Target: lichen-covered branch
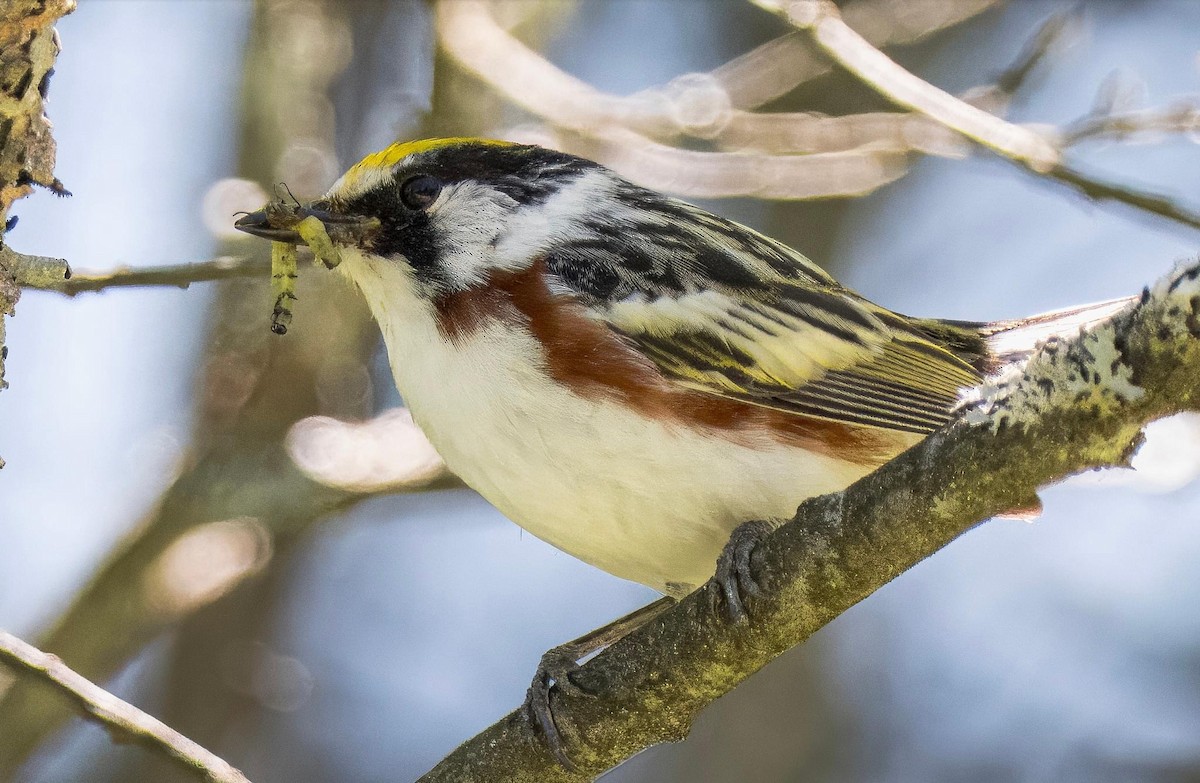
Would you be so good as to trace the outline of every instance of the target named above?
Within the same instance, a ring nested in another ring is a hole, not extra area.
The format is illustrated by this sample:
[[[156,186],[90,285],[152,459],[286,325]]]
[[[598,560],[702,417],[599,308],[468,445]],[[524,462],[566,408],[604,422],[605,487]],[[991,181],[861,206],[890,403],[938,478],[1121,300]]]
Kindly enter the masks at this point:
[[[42,651],[7,632],[0,630],[0,663],[5,664],[20,677],[36,678],[48,684],[76,706],[84,716],[100,724],[123,739],[138,742],[165,754],[188,769],[201,774],[214,783],[250,783],[243,774],[227,762],[140,709],[120,699],[72,670],[55,656]]]
[[[767,590],[749,604],[752,620],[748,627],[732,626],[714,608],[719,590],[712,583],[588,662],[573,679],[595,698],[553,691],[551,700],[562,729],[571,737],[576,772],[564,770],[534,736],[518,710],[459,747],[422,779],[426,783],[501,781],[585,781],[651,745],[685,738],[698,711],[785,651],[802,642],[847,609],[979,523],[1004,511],[1032,506],[1039,488],[1085,470],[1127,465],[1147,423],[1175,412],[1200,409],[1200,262],[1178,267],[1122,312],[1070,339],[1055,339],[1042,346],[1028,362],[983,387],[947,426],[842,492],[814,498],[801,505],[793,519],[765,539],[752,558],[752,574]]]
[[[74,10],[75,0],[9,0],[0,6],[0,248],[8,222],[8,212],[13,202],[29,194],[36,184],[65,194],[64,186],[54,177],[55,147],[50,124],[44,113],[45,97],[59,45],[54,25],[58,19]],[[4,361],[6,356],[4,318],[12,315],[20,292],[6,258],[0,256],[0,390],[5,387]]]
[[[52,257],[30,255],[18,253],[7,247],[0,246],[0,264],[6,268],[13,283],[21,288],[34,288],[52,290],[68,281],[72,275],[70,267],[66,260]]]
[[[75,0],[8,0],[0,11],[0,218],[6,218],[11,203],[31,192],[35,184],[58,191],[63,188],[54,175],[56,145],[44,110],[50,75],[59,50],[59,44],[54,25],[58,19],[74,10]]]

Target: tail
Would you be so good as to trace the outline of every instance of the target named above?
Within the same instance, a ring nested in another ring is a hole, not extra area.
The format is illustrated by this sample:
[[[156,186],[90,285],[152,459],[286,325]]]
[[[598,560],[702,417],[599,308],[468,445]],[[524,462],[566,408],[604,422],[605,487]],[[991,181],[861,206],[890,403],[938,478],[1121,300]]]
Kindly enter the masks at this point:
[[[957,329],[970,329],[982,338],[985,349],[976,369],[985,375],[997,371],[1006,365],[1025,360],[1038,345],[1055,336],[1065,337],[1077,333],[1080,329],[1108,319],[1137,300],[1135,296],[1052,311],[1020,319],[984,323],[944,322]],[[1043,507],[1036,495],[1026,506],[1010,510],[996,516],[1031,522],[1040,516]]]
[[[1027,358],[1035,347],[1051,337],[1072,335],[1081,328],[1105,320],[1135,301],[1137,297],[1127,297],[1103,302],[1067,308],[1019,319],[991,322],[978,322],[936,319],[911,319],[910,323],[931,340],[948,349],[983,375],[989,375],[1004,366]]]
[[[1004,365],[1026,358],[1036,346],[1055,336],[1064,337],[1075,334],[1082,328],[1104,321],[1122,310],[1136,300],[1136,296],[1068,308],[1044,313],[1021,319],[994,322],[980,325],[980,330],[997,364]]]

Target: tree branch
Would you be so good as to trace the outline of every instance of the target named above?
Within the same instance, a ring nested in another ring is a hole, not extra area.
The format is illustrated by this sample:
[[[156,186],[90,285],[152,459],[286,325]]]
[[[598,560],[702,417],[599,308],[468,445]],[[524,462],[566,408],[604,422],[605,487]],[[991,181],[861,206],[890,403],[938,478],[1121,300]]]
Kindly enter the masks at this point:
[[[1040,135],[1025,127],[1015,125],[946,93],[901,67],[845,23],[833,4],[814,0],[786,3],[776,0],[752,0],[762,8],[777,12],[798,28],[809,32],[818,46],[838,64],[891,102],[924,115],[954,130],[978,144],[1041,173],[1045,173],[1059,163],[1060,154],[1057,148]]]
[[[54,23],[75,9],[74,0],[7,0],[0,9],[0,248],[8,223],[8,212],[13,202],[31,193],[34,185],[42,185],[62,195],[67,192],[53,174],[56,149],[49,122],[44,113],[45,94],[59,49]],[[4,366],[6,355],[4,318],[13,314],[20,292],[5,258],[0,257],[0,391],[6,387]]]
[[[218,438],[222,447],[193,456],[189,467],[165,493],[160,503],[118,548],[39,642],[96,679],[108,676],[159,633],[204,606],[208,606],[258,576],[280,549],[306,529],[379,493],[413,492],[461,485],[441,465],[421,456],[429,448],[418,441],[419,433],[409,428],[398,434],[393,414],[385,424],[393,446],[419,451],[414,460],[411,452],[390,455],[393,464],[363,473],[351,473],[350,466],[324,470],[312,453],[326,446],[306,418],[292,428],[294,414],[276,396],[267,396],[263,404],[281,415],[286,427],[303,430],[283,444],[285,436],[255,431],[267,417],[260,407],[237,419],[228,429],[241,437],[227,435]],[[66,717],[61,706],[45,698],[37,681],[19,682],[0,694],[0,780],[7,780],[41,740]],[[209,578],[189,579],[179,565],[195,557],[187,536],[201,530]],[[210,429],[226,429],[207,415],[205,422]],[[356,438],[347,446],[363,448],[364,438]],[[236,553],[249,551],[249,557],[239,561]],[[340,298],[331,303],[330,311],[344,303]]]
[[[966,145],[955,135],[919,116],[826,118],[810,114],[756,114],[746,111],[830,69],[812,54],[808,41],[794,34],[781,37],[708,73],[684,75],[665,85],[622,96],[605,93],[563,71],[509,33],[492,14],[493,5],[483,0],[456,0],[437,4],[437,30],[440,43],[460,65],[510,100],[561,131],[518,134],[517,140],[537,142],[596,159],[639,183],[692,197],[752,196],[775,199],[813,199],[867,194],[907,172],[907,152],[963,156]],[[890,0],[864,0],[849,6],[846,12],[862,22],[873,39],[886,43],[911,40],[984,10],[991,0],[956,3],[949,7],[921,0],[905,8]],[[712,141],[722,150],[681,149],[666,143],[685,135]],[[897,22],[912,11],[908,25]]]
[[[752,196],[775,199],[809,199],[863,195],[907,173],[907,152],[962,158],[972,142],[1037,174],[1068,185],[1093,200],[1115,201],[1200,229],[1200,214],[1166,198],[1090,177],[1063,162],[1065,152],[1077,139],[1079,129],[1044,131],[1008,122],[996,115],[1078,18],[1072,12],[1051,16],[994,84],[973,89],[961,98],[950,95],[900,67],[873,44],[907,39],[888,0],[853,3],[846,7],[847,24],[833,4],[819,0],[751,0],[810,34],[822,52],[884,97],[912,113],[869,113],[830,118],[807,113],[755,113],[748,110],[827,70],[816,65],[804,39],[791,35],[778,38],[708,73],[684,75],[667,84],[624,97],[605,93],[566,73],[510,34],[494,17],[486,0],[456,0],[436,6],[439,42],[464,67],[509,99],[558,129],[518,134],[518,140],[547,144],[603,162],[640,183],[692,197]],[[1194,126],[1194,114],[1179,108],[1154,117],[1156,128],[1184,132]],[[717,151],[685,150],[667,143],[687,135],[713,142]],[[965,17],[981,11],[988,3],[953,4]],[[1087,127],[1082,134],[1117,133],[1122,126]],[[916,27],[934,29],[940,26],[927,19]]]
[[[1083,117],[1063,130],[1063,144],[1069,146],[1092,139],[1124,139],[1135,136],[1147,136],[1167,134],[1200,134],[1200,105],[1196,102],[1180,102],[1179,104],[1161,108],[1122,113],[1098,113]]]
[[[516,104],[558,126],[575,131],[621,127],[660,141],[686,133],[707,139],[720,132],[727,116],[742,115],[831,70],[830,64],[817,55],[803,35],[787,34],[764,44],[707,73],[685,75],[668,83],[626,96],[603,92],[564,71],[518,40],[495,17],[492,10],[503,8],[485,0],[455,0],[437,5],[438,36],[442,45],[458,62]],[[952,5],[936,0],[860,0],[847,6],[846,15],[867,30],[866,36],[878,46],[909,43],[971,17],[998,3],[994,0],[960,0]]]
[[[552,691],[554,712],[572,741],[577,772],[564,771],[534,736],[518,710],[462,745],[422,779],[426,783],[497,781],[584,781],[653,744],[684,739],[699,710],[906,570],[990,516],[1035,503],[1038,488],[1088,469],[1127,465],[1146,423],[1167,415],[1200,407],[1200,262],[1170,273],[1125,310],[1069,339],[1051,339],[1026,364],[986,384],[947,426],[842,492],[814,498],[801,505],[793,519],[765,539],[751,558],[753,575],[767,590],[750,604],[752,620],[748,627],[733,627],[713,611],[720,592],[711,582],[670,610],[586,663],[573,679],[595,698]]]
[[[768,42],[714,69],[711,73],[719,85],[727,91],[733,108],[748,110],[757,108],[785,95],[804,83],[828,73],[832,69],[829,62],[815,53],[805,37],[797,33],[791,33]],[[843,15],[855,29],[862,30],[865,38],[878,48],[912,44],[974,17],[1000,4],[997,0],[958,0],[948,3],[943,0],[854,0],[844,6]]]
[[[1179,205],[1162,195],[1137,191],[1090,177],[1063,163],[1063,147],[1027,127],[1013,124],[940,90],[901,67],[844,22],[834,4],[825,0],[751,0],[758,6],[776,13],[798,28],[809,32],[815,42],[830,58],[886,99],[933,119],[976,143],[1038,175],[1047,176],[1072,187],[1092,199],[1116,201],[1200,229],[1200,214]]]
[[[120,699],[72,670],[55,656],[44,652],[5,631],[0,630],[0,662],[8,665],[20,677],[35,678],[48,684],[75,704],[83,715],[113,732],[143,744],[166,755],[190,770],[203,773],[208,779],[217,783],[251,783],[243,774],[227,762],[140,709]]]
[[[0,248],[0,258],[7,254],[12,261],[17,284],[25,288],[58,292],[72,297],[85,292],[96,292],[115,287],[167,286],[187,289],[192,283],[241,278],[270,279],[270,259],[265,257],[222,256],[207,261],[133,268],[124,265],[107,272],[81,272],[71,270],[63,260],[37,256],[28,256]]]

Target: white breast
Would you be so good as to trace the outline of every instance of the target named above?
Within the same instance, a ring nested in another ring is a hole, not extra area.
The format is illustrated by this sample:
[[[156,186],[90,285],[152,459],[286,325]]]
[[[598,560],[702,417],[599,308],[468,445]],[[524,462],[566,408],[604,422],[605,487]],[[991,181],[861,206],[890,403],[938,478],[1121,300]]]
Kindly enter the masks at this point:
[[[685,594],[711,576],[718,555],[733,528],[746,520],[791,516],[799,502],[810,496],[840,489],[867,472],[867,468],[771,442],[750,449],[692,429],[658,423],[611,401],[586,399],[554,381],[542,370],[540,346],[526,330],[499,323],[483,327],[461,346],[452,347],[438,332],[431,305],[412,295],[405,265],[349,253],[341,268],[360,286],[382,330],[398,387],[417,421],[452,470],[521,527],[562,550],[611,573],[674,595]]]

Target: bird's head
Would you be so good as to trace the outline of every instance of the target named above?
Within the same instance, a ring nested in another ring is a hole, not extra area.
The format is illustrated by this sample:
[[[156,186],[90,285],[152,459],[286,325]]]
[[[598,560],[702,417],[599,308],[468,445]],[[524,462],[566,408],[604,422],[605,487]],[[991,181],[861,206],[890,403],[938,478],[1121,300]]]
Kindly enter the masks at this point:
[[[278,241],[301,243],[294,225],[300,217],[315,216],[324,224],[333,243],[406,267],[414,283],[431,297],[477,286],[494,273],[523,271],[555,230],[569,229],[545,213],[546,201],[562,196],[569,185],[590,174],[603,178],[612,177],[596,163],[540,147],[473,138],[448,138],[399,143],[370,155],[349,169],[320,200],[288,210],[275,204],[237,220],[236,227],[248,233]]]

